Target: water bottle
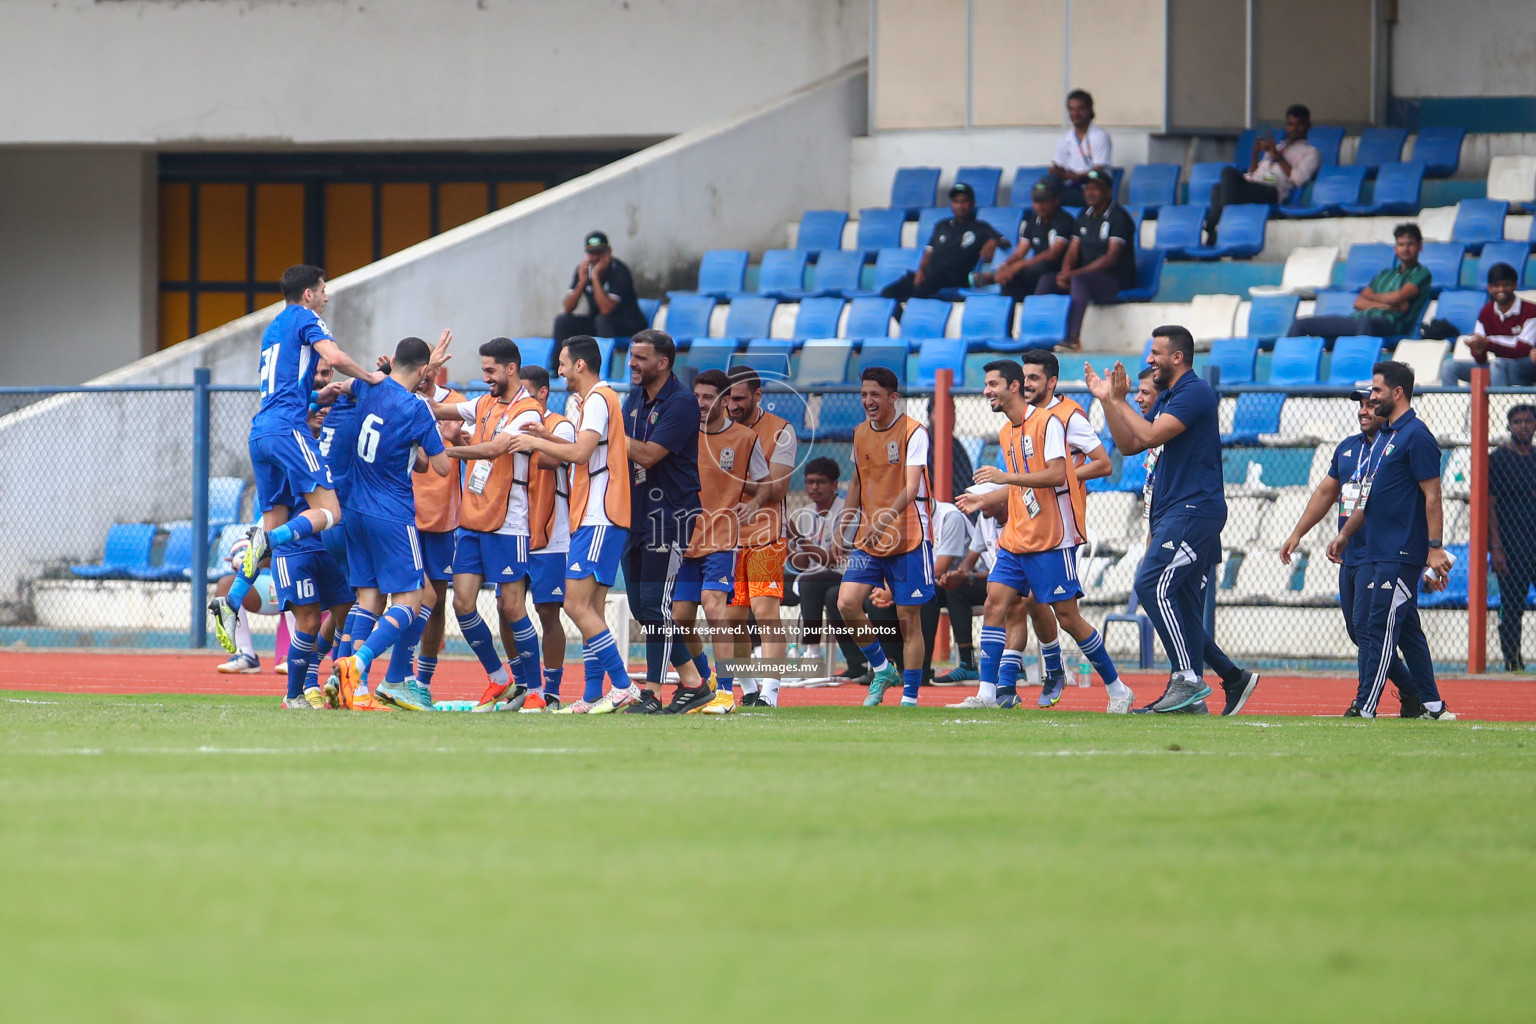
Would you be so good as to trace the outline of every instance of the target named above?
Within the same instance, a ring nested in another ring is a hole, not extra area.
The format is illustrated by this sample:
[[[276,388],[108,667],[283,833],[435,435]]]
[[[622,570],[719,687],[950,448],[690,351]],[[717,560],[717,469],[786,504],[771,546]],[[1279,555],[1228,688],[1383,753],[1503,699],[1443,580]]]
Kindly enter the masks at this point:
[[[1080,656],[1076,671],[1076,685],[1081,688],[1085,688],[1090,686],[1091,667],[1086,658]]]

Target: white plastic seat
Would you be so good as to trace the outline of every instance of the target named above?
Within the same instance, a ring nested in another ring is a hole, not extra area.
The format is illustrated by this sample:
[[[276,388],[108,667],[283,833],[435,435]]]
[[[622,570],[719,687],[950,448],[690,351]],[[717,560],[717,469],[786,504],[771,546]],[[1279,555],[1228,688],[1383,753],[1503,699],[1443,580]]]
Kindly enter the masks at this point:
[[[1399,342],[1394,351],[1392,359],[1408,364],[1413,369],[1415,382],[1439,382],[1441,366],[1450,349],[1448,341],[1426,340],[1404,340]]]
[[[1486,188],[1486,198],[1504,200],[1514,203],[1530,203],[1536,200],[1536,156],[1497,156],[1490,159]]]
[[[1294,248],[1286,259],[1282,275],[1282,283],[1277,286],[1267,285],[1251,286],[1248,293],[1252,296],[1287,294],[1295,294],[1311,298],[1320,289],[1328,289],[1331,285],[1333,270],[1339,254],[1338,246],[1319,246]]]
[[[1140,496],[1132,493],[1122,492],[1099,492],[1088,496],[1086,507],[1087,530],[1095,544],[1095,552],[1129,550],[1133,517],[1139,521],[1140,513]]]

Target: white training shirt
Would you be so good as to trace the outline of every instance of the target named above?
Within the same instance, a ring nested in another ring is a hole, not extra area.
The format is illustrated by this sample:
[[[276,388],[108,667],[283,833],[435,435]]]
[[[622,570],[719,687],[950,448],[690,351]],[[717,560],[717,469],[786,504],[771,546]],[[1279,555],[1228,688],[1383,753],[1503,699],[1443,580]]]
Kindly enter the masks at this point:
[[[614,525],[606,513],[606,492],[608,484],[607,459],[607,441],[609,429],[609,404],[600,398],[582,401],[579,432],[594,431],[599,435],[600,441],[594,448],[587,464],[590,476],[590,484],[584,517],[579,526],[597,525],[602,526]],[[584,398],[590,398],[590,392]]]
[[[951,502],[936,502],[935,507],[937,523],[934,558],[951,557],[955,564],[949,568],[954,568],[970,548],[974,535],[974,528],[969,517]]]
[[[535,552],[545,554],[562,554],[568,552],[571,533],[569,507],[569,466],[561,462],[554,471],[556,491],[553,522],[550,527],[548,543]],[[552,432],[557,441],[564,443],[574,443],[577,438],[576,426],[568,420],[563,420],[555,425]]]
[[[514,535],[527,537],[530,533],[528,514],[528,492],[526,483],[529,478],[529,455],[525,453],[510,453],[504,457],[513,458],[513,479],[524,483],[514,483],[509,490],[507,511],[501,526],[494,532],[499,535]],[[496,434],[516,435],[522,433],[524,426],[541,424],[542,418],[537,408],[531,407],[515,417],[510,418],[497,429]],[[455,405],[460,417],[467,422],[474,423],[476,402],[468,401]],[[511,399],[509,405],[513,405],[530,396],[521,386]],[[472,475],[475,467],[473,460],[466,468],[466,473]]]
[[[1075,173],[1083,173],[1096,166],[1110,166],[1112,162],[1112,143],[1108,133],[1094,124],[1090,124],[1083,139],[1078,139],[1075,128],[1069,127],[1059,140],[1056,148],[1055,163]]]
[[[995,564],[1001,529],[999,523],[990,516],[981,514],[978,518],[969,550],[978,552],[977,566],[980,571],[990,574]]]
[[[1078,412],[1069,417],[1066,432],[1066,447],[1072,454],[1083,458],[1074,460],[1075,465],[1084,463],[1090,453],[1102,446],[1102,442],[1084,413]],[[1058,503],[1067,536],[1061,547],[1074,547],[1086,542],[1086,538],[1073,527],[1075,516],[1071,503],[1069,486],[1064,485],[1056,489]],[[1053,408],[1063,400],[1055,395],[1046,408]]]

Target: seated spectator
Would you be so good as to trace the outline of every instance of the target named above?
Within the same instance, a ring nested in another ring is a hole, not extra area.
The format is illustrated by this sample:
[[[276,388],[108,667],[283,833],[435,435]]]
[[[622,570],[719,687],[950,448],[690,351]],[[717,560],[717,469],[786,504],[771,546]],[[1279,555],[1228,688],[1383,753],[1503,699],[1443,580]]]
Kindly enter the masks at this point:
[[[1112,198],[1112,183],[1109,173],[1095,169],[1085,174],[1083,188],[1087,205],[1074,224],[1073,235],[1059,271],[1054,277],[1041,276],[1035,294],[1069,293],[1072,297],[1065,347],[1078,349],[1081,326],[1088,302],[1111,302],[1120,290],[1135,287],[1138,281],[1135,257],[1135,224],[1130,215]]]
[[[787,518],[791,548],[786,568],[796,574],[791,578],[787,572],[785,590],[797,592],[803,627],[803,655],[808,658],[823,658],[824,625],[832,627],[834,638],[843,653],[847,667],[838,677],[866,684],[874,677],[852,636],[844,631],[844,623],[837,608],[837,597],[843,574],[843,565],[831,563],[829,551],[833,530],[845,504],[838,488],[840,473],[838,461],[822,456],[808,460],[804,472],[805,490],[810,503]]]
[[[1310,111],[1305,105],[1295,104],[1286,110],[1284,139],[1277,145],[1266,124],[1260,127],[1250,158],[1253,169],[1245,174],[1234,167],[1223,168],[1220,182],[1211,188],[1206,225],[1209,244],[1216,244],[1216,229],[1222,209],[1228,204],[1283,204],[1295,189],[1303,188],[1316,174],[1321,162],[1321,153],[1307,141],[1310,124]]]
[[[1499,262],[1490,267],[1486,286],[1491,299],[1480,312],[1472,333],[1461,337],[1473,354],[1474,360],[1448,360],[1442,365],[1441,380],[1443,386],[1455,387],[1459,381],[1469,380],[1471,369],[1478,365],[1489,365],[1489,353],[1498,357],[1491,362],[1490,383],[1496,387],[1524,387],[1536,385],[1536,305],[1524,302],[1515,295],[1519,275],[1510,264]]]
[[[628,338],[647,327],[646,319],[639,305],[630,269],[613,255],[606,233],[592,230],[585,238],[585,255],[573,272],[570,289],[562,299],[563,313],[555,318],[552,333],[557,345],[551,359],[551,367],[556,363],[562,343],[572,336],[587,335],[603,338]],[[574,312],[584,297],[587,311],[580,316]]]
[[[971,273],[979,262],[990,261],[1002,236],[990,225],[976,219],[975,195],[971,186],[960,181],[950,188],[949,195],[953,216],[935,225],[916,271],[907,273],[883,289],[882,296],[903,301],[912,297],[929,298],[946,289],[967,287]]]
[[[1396,260],[1393,266],[1378,273],[1356,298],[1352,315],[1297,318],[1289,333],[1294,336],[1319,336],[1330,339],[1348,335],[1373,335],[1379,337],[1417,335],[1424,309],[1429,300],[1430,272],[1417,261],[1423,242],[1419,227],[1412,223],[1401,223],[1394,230]]]
[[[1058,142],[1054,161],[1048,166],[1048,173],[1058,186],[1062,203],[1073,206],[1086,205],[1082,185],[1088,171],[1097,169],[1107,175],[1111,174],[1112,142],[1107,132],[1092,124],[1095,115],[1092,96],[1085,90],[1075,89],[1067,95],[1066,106],[1071,127]]]
[[[1020,230],[1020,243],[1004,262],[993,271],[978,273],[974,282],[978,287],[997,283],[1002,293],[1018,299],[1034,294],[1042,278],[1054,278],[1059,271],[1073,233],[1073,219],[1061,207],[1058,187],[1053,179],[1047,178],[1035,183],[1031,193],[1033,209],[1026,217]]]

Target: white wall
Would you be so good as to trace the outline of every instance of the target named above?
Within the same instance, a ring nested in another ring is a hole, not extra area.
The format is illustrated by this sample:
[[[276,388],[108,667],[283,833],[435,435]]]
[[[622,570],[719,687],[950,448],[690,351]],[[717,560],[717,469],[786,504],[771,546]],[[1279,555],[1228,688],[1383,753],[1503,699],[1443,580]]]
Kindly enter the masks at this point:
[[[223,0],[208,2],[56,0],[6,3],[0,41],[0,93],[16,100],[0,107],[0,138],[10,142],[174,144],[218,142],[249,146],[671,135],[777,97],[867,56],[870,0],[558,0]]]
[[[1536,9],[1529,0],[1479,0],[1471,4],[1448,3],[1444,0],[1397,0],[1398,22],[1392,29],[1392,93],[1402,97],[1517,96],[1536,94]]]
[[[74,384],[152,352],[156,287],[155,226],[152,221],[155,170],[152,158],[129,149],[0,149],[0,384]]]

